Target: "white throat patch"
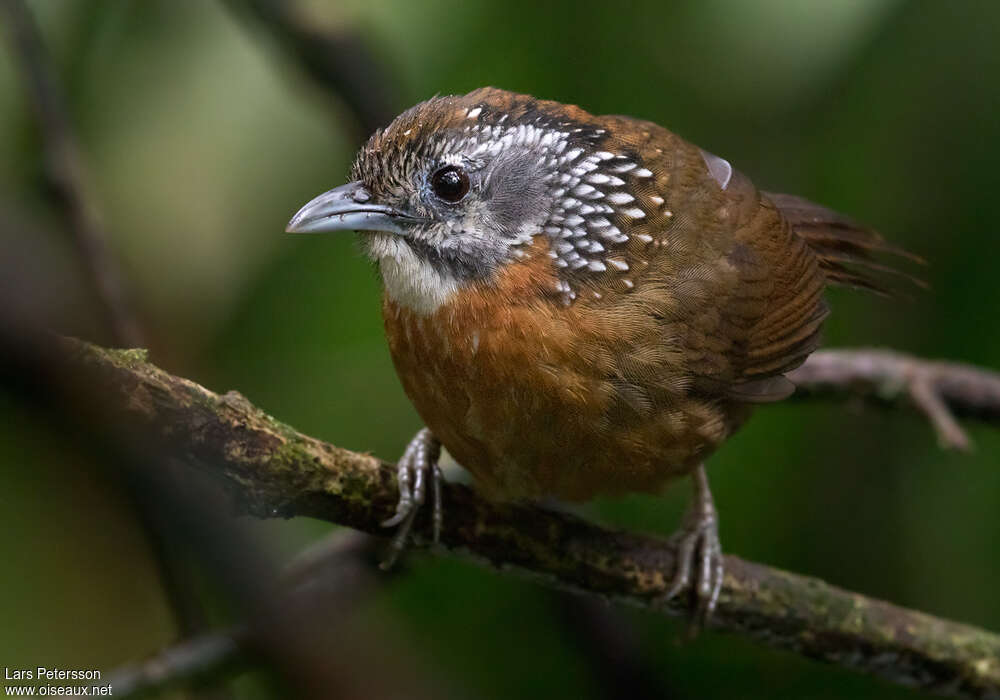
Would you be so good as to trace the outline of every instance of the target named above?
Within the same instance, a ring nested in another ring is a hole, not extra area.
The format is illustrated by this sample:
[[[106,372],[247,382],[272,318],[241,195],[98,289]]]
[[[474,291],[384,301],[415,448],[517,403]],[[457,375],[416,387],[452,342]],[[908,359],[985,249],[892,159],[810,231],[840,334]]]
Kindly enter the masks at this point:
[[[366,242],[371,253],[378,261],[386,293],[392,301],[420,315],[431,315],[458,290],[459,283],[454,277],[444,274],[427,261],[422,259],[402,240],[392,234],[377,233],[371,235]]]

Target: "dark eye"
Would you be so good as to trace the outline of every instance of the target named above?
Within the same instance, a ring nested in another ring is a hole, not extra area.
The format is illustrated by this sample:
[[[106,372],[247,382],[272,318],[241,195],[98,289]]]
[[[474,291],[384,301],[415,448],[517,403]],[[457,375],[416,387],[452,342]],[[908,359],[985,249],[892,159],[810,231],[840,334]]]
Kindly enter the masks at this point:
[[[439,169],[432,175],[431,185],[435,195],[447,202],[454,203],[460,201],[468,192],[470,188],[470,183],[468,175],[461,167],[450,165]]]

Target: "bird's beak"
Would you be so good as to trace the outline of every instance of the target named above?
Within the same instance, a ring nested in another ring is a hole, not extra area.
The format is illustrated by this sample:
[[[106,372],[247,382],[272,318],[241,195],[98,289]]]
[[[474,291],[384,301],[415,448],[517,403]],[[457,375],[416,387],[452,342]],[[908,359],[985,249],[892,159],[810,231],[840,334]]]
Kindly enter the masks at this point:
[[[286,232],[295,233],[313,233],[351,230],[362,231],[382,231],[396,233],[401,233],[401,219],[408,218],[390,207],[374,202],[371,193],[359,182],[352,182],[331,190],[311,200],[298,211],[287,225]]]

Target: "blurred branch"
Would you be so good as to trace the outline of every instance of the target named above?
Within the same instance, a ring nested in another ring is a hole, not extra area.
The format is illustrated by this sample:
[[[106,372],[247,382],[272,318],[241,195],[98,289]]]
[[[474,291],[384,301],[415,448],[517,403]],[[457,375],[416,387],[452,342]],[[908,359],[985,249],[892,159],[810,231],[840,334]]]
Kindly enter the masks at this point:
[[[961,363],[930,361],[887,350],[862,349],[819,351],[810,356],[806,363],[788,375],[797,387],[797,396],[811,397],[816,396],[860,397],[890,403],[908,400],[927,417],[936,431],[941,444],[945,447],[968,450],[972,443],[954,416],[975,418],[1000,425],[1000,374]]]
[[[266,609],[249,623],[185,640],[139,663],[118,669],[107,678],[115,697],[130,698],[146,696],[182,684],[202,681],[217,684],[226,676],[237,674],[262,655],[261,650],[274,643],[274,637],[284,638],[293,627],[301,634],[322,610],[346,611],[356,607],[358,599],[377,590],[376,584],[385,574],[378,569],[373,539],[355,531],[340,530],[325,538],[298,556],[286,570],[281,590],[271,598]]]
[[[385,534],[378,523],[393,514],[397,497],[394,468],[376,458],[336,447],[300,433],[270,417],[234,391],[220,396],[190,381],[169,374],[146,362],[145,352],[106,350],[75,341],[53,339],[54,349],[73,374],[77,392],[105,397],[99,420],[118,429],[152,438],[159,447],[219,478],[240,512],[262,517],[312,516],[375,534]],[[845,591],[818,580],[727,556],[724,586],[711,627],[745,633],[773,646],[876,674],[902,684],[971,697],[989,697],[1000,693],[1000,635]],[[675,553],[669,542],[657,537],[610,530],[581,519],[525,505],[491,503],[463,485],[446,484],[442,547],[474,556],[503,570],[515,569],[549,585],[572,589],[677,614],[688,612],[688,600],[660,601],[675,566]],[[973,413],[982,407],[959,390],[945,398],[956,407],[968,398]],[[421,520],[415,544],[426,546],[427,521]],[[997,375],[979,369],[981,382],[991,386]],[[837,384],[830,375],[822,375],[816,388]],[[824,353],[822,362],[833,363],[838,353]],[[864,395],[871,387],[860,382],[858,391]],[[808,388],[809,376],[799,378]],[[863,350],[854,361],[867,358]],[[921,361],[905,358],[917,367]]]
[[[75,139],[63,98],[53,74],[38,28],[23,0],[0,0],[0,8],[9,36],[12,52],[17,63],[42,137],[45,163],[45,176],[60,212],[66,219],[75,244],[89,272],[89,277],[114,335],[115,342],[124,347],[135,347],[143,344],[140,328],[126,297],[119,272],[107,245],[99,211],[86,186],[85,170],[79,147]]]
[[[256,23],[260,29],[268,32],[277,40],[284,50],[296,60],[315,83],[340,99],[352,110],[358,120],[361,131],[359,136],[364,137],[387,124],[395,116],[390,77],[381,62],[361,36],[342,30],[321,30],[303,13],[296,2],[285,0],[228,0],[227,4],[239,14]]]
[[[584,596],[553,590],[550,595],[551,606],[563,629],[564,644],[573,648],[580,654],[595,696],[616,700],[627,698],[631,700],[668,700],[679,697],[679,693],[669,686],[662,678],[663,659],[651,660],[623,609],[611,607],[607,601],[593,596]]]
[[[0,0],[0,8],[8,29],[11,47],[19,68],[41,137],[44,156],[44,174],[56,208],[64,220],[83,264],[86,274],[116,344],[123,347],[135,347],[143,344],[143,335],[139,321],[127,298],[119,268],[108,246],[99,205],[87,185],[85,162],[75,136],[67,108],[38,27],[23,0]],[[172,553],[169,528],[166,523],[155,520],[150,502],[161,496],[145,491],[141,481],[129,481],[129,488],[136,516],[146,536],[165,596],[173,612],[180,636],[186,637],[206,628],[206,617],[186,561]]]
[[[224,632],[208,634],[183,641],[138,664],[121,669],[110,675],[107,681],[116,697],[133,698],[151,694],[186,683],[209,677],[214,678],[224,674],[228,668],[237,669],[243,661],[241,650],[243,639],[243,629],[235,629]]]

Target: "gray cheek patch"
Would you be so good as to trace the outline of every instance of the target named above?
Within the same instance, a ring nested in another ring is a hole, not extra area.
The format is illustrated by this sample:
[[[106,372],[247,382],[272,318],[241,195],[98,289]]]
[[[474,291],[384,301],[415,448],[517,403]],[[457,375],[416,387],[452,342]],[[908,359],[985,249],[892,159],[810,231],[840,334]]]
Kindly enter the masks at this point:
[[[711,176],[718,184],[722,190],[726,189],[732,177],[733,170],[731,164],[724,159],[701,149],[699,150]]]

